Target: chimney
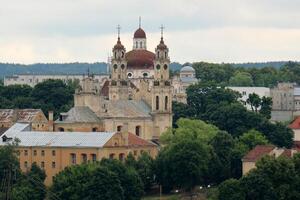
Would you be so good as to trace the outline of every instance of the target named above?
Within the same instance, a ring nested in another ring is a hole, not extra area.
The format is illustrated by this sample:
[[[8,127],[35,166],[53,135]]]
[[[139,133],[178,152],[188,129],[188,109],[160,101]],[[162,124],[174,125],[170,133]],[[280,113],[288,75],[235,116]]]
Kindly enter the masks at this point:
[[[48,123],[49,131],[52,132],[53,132],[54,128],[53,115],[53,111],[48,111]]]
[[[128,142],[129,144],[128,139],[129,135],[128,130],[128,123],[126,123],[128,122],[124,123],[121,129],[121,134],[123,138],[125,143],[124,142],[125,146],[128,146]]]

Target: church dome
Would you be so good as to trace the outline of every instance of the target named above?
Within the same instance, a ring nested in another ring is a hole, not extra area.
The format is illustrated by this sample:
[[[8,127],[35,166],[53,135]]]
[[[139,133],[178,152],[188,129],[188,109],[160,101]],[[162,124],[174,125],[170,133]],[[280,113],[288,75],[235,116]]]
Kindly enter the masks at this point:
[[[193,67],[189,66],[185,66],[181,68],[180,72],[195,72],[195,69]]]
[[[140,28],[136,30],[134,34],[134,38],[144,38],[145,39],[146,38],[146,34],[144,30]]]
[[[142,49],[138,49],[140,50],[134,50],[127,52],[125,56],[127,61],[127,68],[130,69],[152,69],[154,68],[154,64],[155,54],[149,51]]]

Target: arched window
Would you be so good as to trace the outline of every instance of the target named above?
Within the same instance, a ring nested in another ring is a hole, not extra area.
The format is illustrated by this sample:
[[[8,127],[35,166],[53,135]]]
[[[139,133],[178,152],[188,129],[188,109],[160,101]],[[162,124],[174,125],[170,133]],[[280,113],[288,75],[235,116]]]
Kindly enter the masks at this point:
[[[124,51],[122,51],[122,56],[120,57],[124,58]]]
[[[166,71],[168,68],[168,67],[165,63],[164,68]]]
[[[114,58],[117,58],[117,54],[118,53],[114,52]]]
[[[160,64],[156,65],[156,69],[159,70],[160,70],[160,65],[158,65]]]
[[[116,154],[112,153],[109,155],[110,160],[111,159],[114,159],[114,155]]]
[[[93,129],[92,127],[92,132],[97,132],[97,128],[95,126]]]
[[[117,125],[117,130],[119,133],[122,129],[122,126],[120,125],[118,127]]]
[[[141,128],[141,126],[136,126],[135,130],[135,134],[138,136],[140,136]]]
[[[140,48],[144,47],[143,46],[142,40],[140,43]]]
[[[168,96],[165,96],[165,110],[168,110]]]
[[[159,110],[159,96],[156,96],[156,110]]]
[[[125,69],[125,65],[123,63],[121,66],[122,71],[123,70]]]
[[[132,77],[132,73],[128,73],[128,78],[131,78]]]
[[[148,73],[144,72],[146,73],[143,73],[143,77],[148,77]]]
[[[136,41],[136,48],[138,48],[138,41]]]
[[[167,52],[165,52],[165,58],[167,58]]]
[[[60,127],[58,128],[59,132],[64,132],[64,128]]]
[[[120,161],[124,161],[125,155],[124,153],[120,153],[119,155],[119,159]]]
[[[160,52],[158,50],[157,55],[158,59],[160,56]]]

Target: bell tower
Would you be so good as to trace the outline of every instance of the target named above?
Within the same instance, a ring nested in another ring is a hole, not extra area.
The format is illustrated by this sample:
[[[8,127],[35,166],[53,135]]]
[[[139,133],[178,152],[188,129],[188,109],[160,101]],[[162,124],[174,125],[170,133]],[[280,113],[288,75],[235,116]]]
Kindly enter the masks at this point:
[[[154,125],[156,137],[159,137],[161,133],[162,133],[172,126],[172,90],[171,81],[169,77],[169,68],[170,60],[168,55],[169,51],[168,47],[165,45],[163,37],[163,31],[164,27],[161,25],[161,39],[155,50],[154,71],[155,69],[154,76],[154,80],[152,90],[152,113],[154,117]]]
[[[127,62],[125,56],[126,50],[124,46],[122,44],[120,38],[120,27],[118,24],[117,28],[118,32],[118,38],[117,43],[113,48],[112,53],[113,51],[113,56],[111,60],[111,80],[109,90],[109,99],[114,100],[124,99],[128,99],[128,90],[127,69]]]

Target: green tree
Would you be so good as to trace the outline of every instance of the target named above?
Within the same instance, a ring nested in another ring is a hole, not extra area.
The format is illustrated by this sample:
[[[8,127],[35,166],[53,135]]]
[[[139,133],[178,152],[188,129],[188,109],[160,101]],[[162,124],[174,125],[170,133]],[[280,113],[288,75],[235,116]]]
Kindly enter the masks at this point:
[[[230,78],[229,83],[230,86],[253,86],[253,81],[251,76],[252,75],[246,72],[237,72],[234,76]]]
[[[218,190],[219,188],[219,200],[245,200],[245,195],[243,190],[241,186],[239,181],[235,179],[229,179],[223,182],[223,183],[219,185]]]
[[[261,105],[261,100],[259,96],[255,93],[251,93],[253,94],[249,94],[248,99],[246,101],[251,107],[252,111],[258,112],[258,109]]]
[[[253,149],[256,145],[263,145],[268,144],[268,141],[265,136],[261,133],[253,129],[250,130],[242,135],[243,136],[240,136],[238,140],[243,144],[245,144],[248,148],[249,150]]]
[[[272,118],[271,117],[272,103],[272,99],[271,97],[267,97],[263,96],[261,100],[261,107],[259,113],[261,114],[268,119]]]
[[[135,168],[139,175],[143,183],[144,187],[144,191],[149,191],[154,184],[154,161],[152,157],[146,152],[144,152],[137,158],[136,168]]]

